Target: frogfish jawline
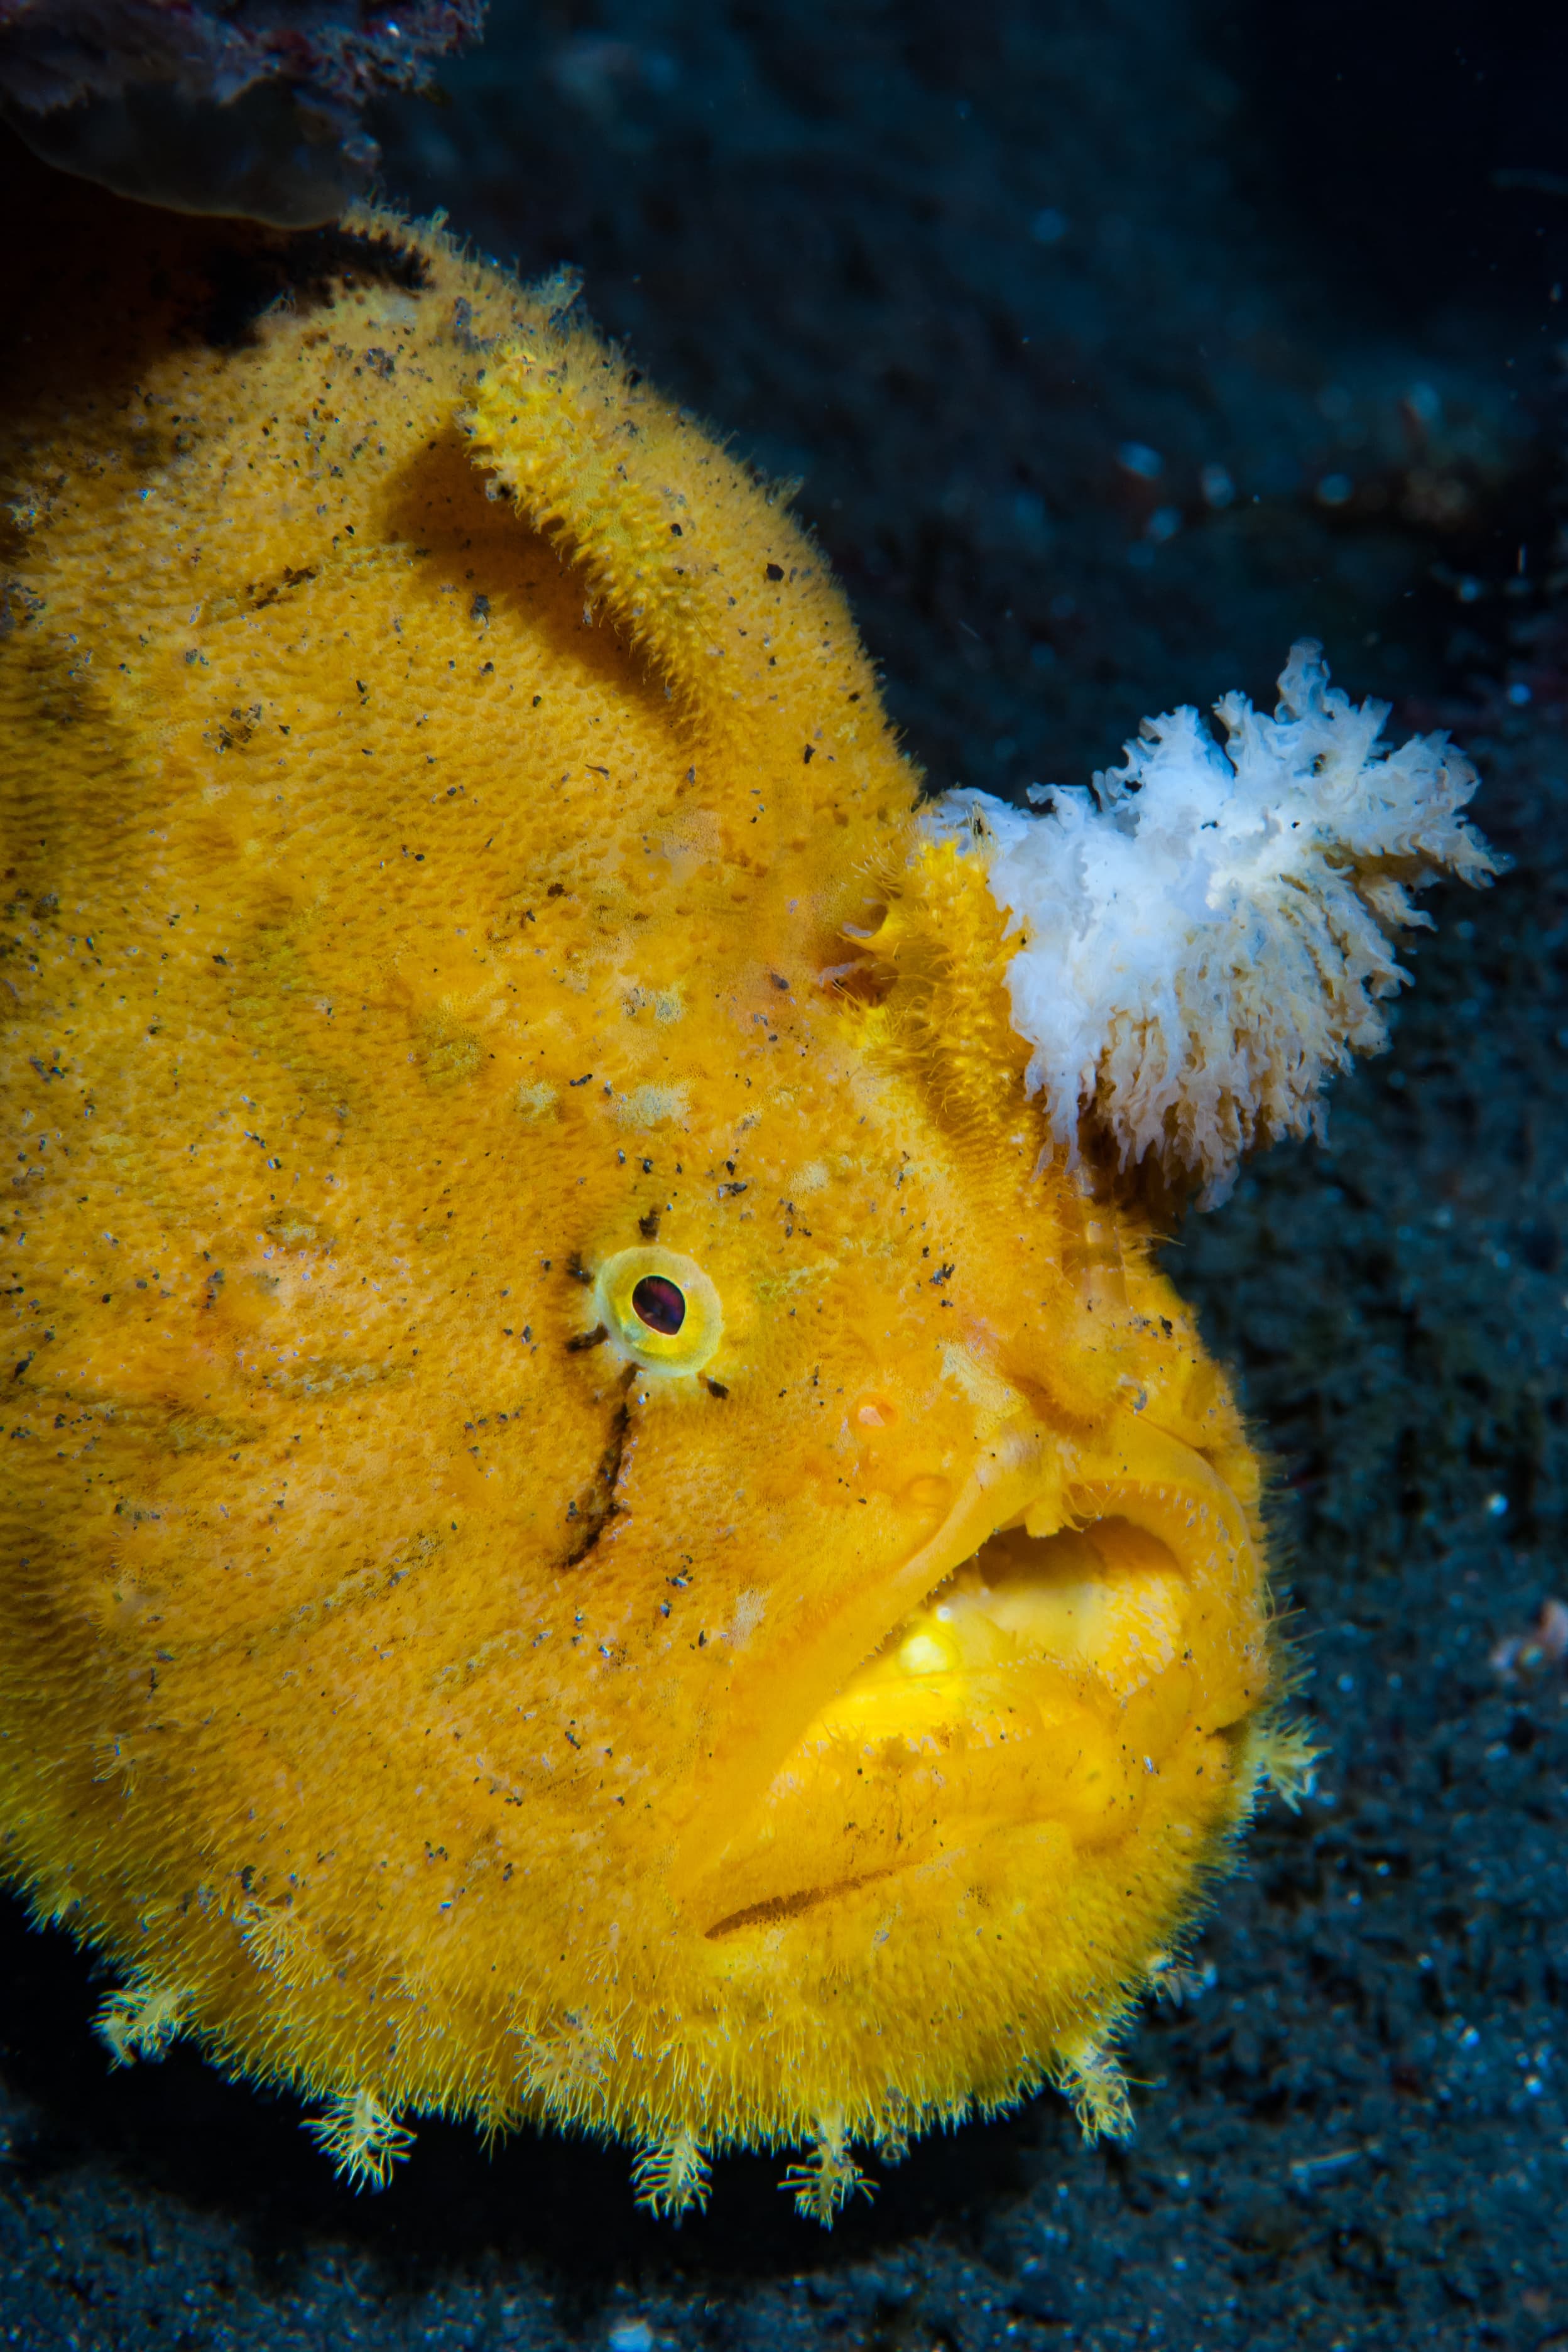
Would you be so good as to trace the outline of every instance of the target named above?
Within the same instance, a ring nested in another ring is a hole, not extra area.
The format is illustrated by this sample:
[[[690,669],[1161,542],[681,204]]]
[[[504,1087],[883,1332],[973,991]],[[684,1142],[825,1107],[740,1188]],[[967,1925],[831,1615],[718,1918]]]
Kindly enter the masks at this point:
[[[749,1675],[737,1674],[727,1696],[730,1724],[761,1723],[758,1732],[714,1741],[708,1781],[675,1849],[667,1887],[681,1907],[710,1916],[702,1932],[710,1937],[773,1908],[772,1903],[722,1910],[726,1865],[746,1844],[772,1781],[855,1677],[942,1588],[999,1534],[1031,1521],[1030,1533],[1040,1540],[1115,1515],[1145,1527],[1191,1571],[1198,1550],[1185,1531],[1210,1528],[1228,1563],[1221,1570],[1228,1582],[1248,1563],[1253,1540],[1241,1503],[1201,1454],[1149,1420],[1139,1423],[1135,1445],[1111,1439],[1080,1453],[1070,1485],[1064,1487],[1053,1434],[1030,1419],[1009,1422],[993,1437],[938,1530],[888,1576],[840,1611],[784,1670],[791,1687],[806,1695],[787,1717],[747,1706]],[[886,1873],[858,1873],[839,1888],[803,1888],[778,1898],[792,1912]],[[754,1677],[759,1685],[781,1674],[774,1653]],[[1212,1559],[1199,1575],[1215,1573]]]

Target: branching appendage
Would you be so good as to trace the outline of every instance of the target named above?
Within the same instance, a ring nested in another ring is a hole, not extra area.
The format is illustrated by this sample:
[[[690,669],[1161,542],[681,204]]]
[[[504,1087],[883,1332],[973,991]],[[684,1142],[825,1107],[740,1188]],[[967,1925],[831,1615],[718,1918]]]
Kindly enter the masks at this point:
[[[1273,1790],[1292,1812],[1312,1793],[1321,1754],[1300,1726],[1288,1723],[1266,1723],[1258,1736],[1258,1759],[1260,1777]]]
[[[1072,2104],[1084,2140],[1091,2143],[1100,2138],[1126,2139],[1133,2136],[1134,2121],[1125,2077],[1117,2060],[1098,2042],[1088,2039],[1070,2046],[1064,2046],[1061,2053],[1061,2087]]]
[[[128,2065],[139,2060],[161,2061],[179,2029],[179,2014],[184,1997],[180,1990],[143,1984],[118,1990],[102,2004],[94,2020],[94,2029],[110,2052],[114,2066]]]
[[[1152,1955],[1146,1968],[1146,1987],[1154,1999],[1176,2009],[1199,2000],[1217,1982],[1217,1970],[1212,1959],[1195,1963],[1169,1950]]]
[[[646,2147],[634,2163],[632,2175],[637,2202],[659,2218],[668,2218],[678,2221],[688,2212],[704,2210],[710,2192],[710,2168],[707,2158],[689,2130],[682,2128],[662,2143]]]
[[[372,2092],[363,2090],[333,2095],[321,2116],[307,2119],[303,2126],[354,2189],[381,2189],[389,2183],[395,2164],[405,2157],[414,2143],[414,2134],[401,2126]]]
[[[1300,1726],[1268,1717],[1247,1727],[1237,1757],[1236,1778],[1239,1823],[1252,1819],[1265,1792],[1271,1789],[1292,1811],[1313,1791],[1321,1753]]]
[[[850,2148],[841,2116],[832,2115],[820,2118],[807,2160],[789,2166],[779,2187],[794,2195],[796,2210],[803,2219],[815,2220],[828,2229],[852,2196],[874,2197],[877,2183],[859,2168]]]

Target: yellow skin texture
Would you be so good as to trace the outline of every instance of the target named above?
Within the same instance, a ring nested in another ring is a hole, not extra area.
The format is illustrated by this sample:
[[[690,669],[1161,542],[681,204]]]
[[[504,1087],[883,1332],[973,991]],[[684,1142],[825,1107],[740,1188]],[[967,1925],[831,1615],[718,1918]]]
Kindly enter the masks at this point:
[[[1107,2041],[1171,1949],[1253,1798],[1271,1681],[1256,1455],[1139,1223],[1049,1156],[1001,980],[1009,949],[976,863],[919,844],[917,787],[822,556],[742,467],[551,306],[424,230],[363,216],[361,261],[214,350],[193,325],[222,254],[284,251],[259,231],[164,220],[84,194],[5,308],[32,337],[8,358],[2,461],[16,521],[0,684],[5,763],[7,1433],[0,1580],[0,1829],[8,1874],[121,1971],[104,2030],[123,2056],[190,2031],[223,2065],[329,2100],[325,2142],[362,2176],[384,2172],[401,2111],[577,2123],[638,2144],[656,2205],[700,2193],[700,2147],[814,2142],[802,2202],[826,2215],[858,2176],[847,2150],[1063,2081],[1095,2125],[1120,2119]],[[689,1370],[627,1312],[628,1250],[694,1267]]]

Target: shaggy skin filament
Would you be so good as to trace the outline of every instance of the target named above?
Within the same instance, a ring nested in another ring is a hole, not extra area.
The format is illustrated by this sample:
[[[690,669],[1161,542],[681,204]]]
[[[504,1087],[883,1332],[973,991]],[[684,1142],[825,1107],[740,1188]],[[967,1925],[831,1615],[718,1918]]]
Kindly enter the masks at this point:
[[[878,2184],[860,2168],[847,2142],[841,2116],[822,2121],[805,2161],[790,2165],[778,2186],[792,2196],[799,2216],[829,2229],[847,2202],[856,2196],[872,2199]]]
[[[371,2092],[362,2090],[335,2096],[321,2116],[308,2119],[302,2126],[353,2189],[378,2190],[389,2185],[395,2165],[405,2158],[414,2144],[415,2134],[400,2126]]]
[[[115,2066],[127,2065],[140,2061],[161,2061],[179,2030],[179,2014],[184,1997],[178,1991],[145,1986],[119,1989],[105,2000],[94,2018],[94,2030],[109,2049]]]
[[[710,2190],[710,2169],[707,2158],[689,2135],[681,2132],[658,2146],[647,2148],[636,2159],[631,2171],[637,2202],[658,2217],[679,2220],[689,2211],[700,2212],[706,2207]]]

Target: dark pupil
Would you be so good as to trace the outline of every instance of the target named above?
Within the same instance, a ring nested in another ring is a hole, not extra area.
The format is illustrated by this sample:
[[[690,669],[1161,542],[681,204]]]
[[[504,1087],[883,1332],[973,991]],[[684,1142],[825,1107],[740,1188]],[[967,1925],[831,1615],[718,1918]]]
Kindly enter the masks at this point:
[[[632,1293],[632,1305],[638,1318],[652,1330],[667,1335],[678,1334],[685,1319],[686,1302],[679,1286],[665,1276],[650,1276],[639,1280]]]

